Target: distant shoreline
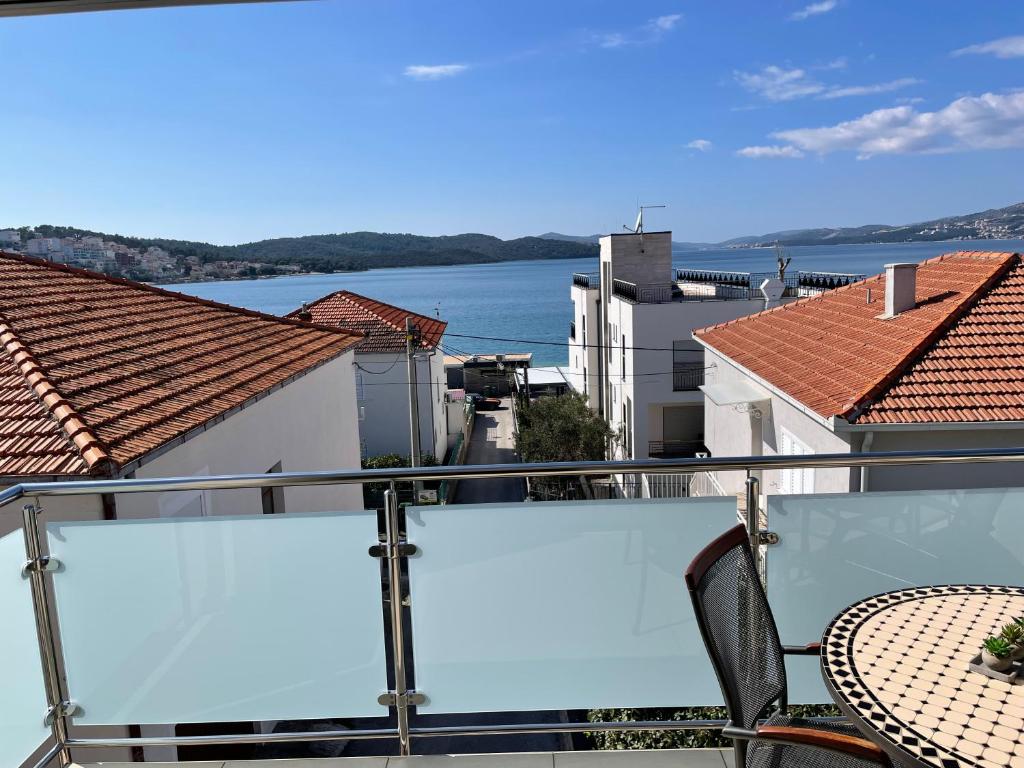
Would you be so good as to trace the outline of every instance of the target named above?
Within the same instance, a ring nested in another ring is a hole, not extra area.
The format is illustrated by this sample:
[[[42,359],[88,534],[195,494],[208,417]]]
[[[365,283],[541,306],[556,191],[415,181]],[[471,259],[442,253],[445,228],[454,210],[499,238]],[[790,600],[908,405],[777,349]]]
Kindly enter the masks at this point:
[[[215,283],[248,282],[294,277],[342,275],[349,274],[355,275],[373,272],[398,270],[446,268],[469,266],[503,266],[522,263],[552,262],[599,258],[596,256],[569,256],[560,258],[532,259],[514,259],[498,261],[461,262],[454,264],[410,265],[379,267],[354,270],[338,270],[330,272],[316,271],[277,275],[249,276],[237,276],[222,278],[180,279],[157,281],[150,281],[146,284],[162,286]],[[954,238],[942,240],[917,240],[895,241],[804,243],[782,246],[786,248],[817,248],[871,246],[899,246],[919,244],[931,244],[988,241],[1024,240],[1024,238]],[[709,247],[692,250],[674,250],[673,254],[685,253],[696,254],[724,251],[738,252],[774,249],[774,244],[758,244],[760,245],[724,246]]]

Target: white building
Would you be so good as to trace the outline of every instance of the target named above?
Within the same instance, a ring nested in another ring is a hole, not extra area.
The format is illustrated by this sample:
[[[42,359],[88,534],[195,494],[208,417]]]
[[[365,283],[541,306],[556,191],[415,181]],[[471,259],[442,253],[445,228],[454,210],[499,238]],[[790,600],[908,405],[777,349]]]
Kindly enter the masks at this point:
[[[375,456],[387,454],[411,455],[412,435],[410,413],[411,402],[406,337],[406,321],[410,319],[419,335],[416,357],[416,385],[419,422],[420,452],[443,460],[447,444],[447,420],[444,401],[446,387],[444,357],[440,349],[440,343],[447,324],[443,321],[414,313],[349,291],[338,291],[290,313],[289,317],[304,319],[322,325],[355,329],[367,335],[355,348],[354,370],[360,415],[359,429],[363,456]]]
[[[705,443],[713,456],[844,453],[1024,446],[1024,267],[1018,254],[969,252],[949,254],[917,264],[889,265],[885,274],[763,313],[698,331],[696,337],[706,350]],[[935,488],[1009,487],[1022,485],[1019,464],[986,463],[862,469],[801,469],[764,472],[761,485],[763,493],[824,493]],[[728,494],[739,491],[743,480],[740,472],[717,473],[708,485]]]
[[[5,230],[0,230],[0,246],[17,246],[21,244],[21,233],[17,230],[7,229]]]
[[[0,372],[0,485],[29,480],[180,476],[358,468],[359,450],[353,354],[359,335],[218,304],[80,270],[10,255],[0,257]],[[363,508],[360,485],[237,491],[121,495],[47,500],[47,512],[57,520],[325,511]],[[0,536],[17,525],[18,515],[3,515]]]
[[[28,254],[42,257],[49,258],[54,254],[62,254],[63,250],[63,246],[60,238],[33,237],[26,244],[25,250]]]
[[[772,275],[672,269],[671,232],[608,235],[600,239],[600,274],[574,274],[571,294],[575,310],[569,338],[569,369],[590,402],[622,436],[611,457],[636,459],[692,456],[704,447],[704,398],[699,388],[705,381],[704,351],[692,336],[693,329],[741,317],[764,309],[767,300],[757,286]],[[790,302],[799,290],[809,290],[815,276],[803,273],[787,281]],[[850,277],[837,275],[831,279],[845,281]]]

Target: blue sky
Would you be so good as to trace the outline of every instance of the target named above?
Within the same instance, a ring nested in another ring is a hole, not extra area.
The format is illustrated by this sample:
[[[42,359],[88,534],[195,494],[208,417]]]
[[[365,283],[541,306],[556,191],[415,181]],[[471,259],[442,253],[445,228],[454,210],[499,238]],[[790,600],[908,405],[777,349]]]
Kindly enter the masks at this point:
[[[635,216],[636,200],[670,206],[649,215],[649,226],[672,229],[676,240],[707,241],[786,228],[908,222],[1024,201],[1024,2],[966,3],[952,0],[765,2],[537,2],[317,0],[0,19],[0,74],[5,104],[0,125],[4,183],[0,191],[0,225],[66,224],[108,231],[233,243],[278,236],[361,230],[447,234],[474,230],[509,237],[555,230],[579,234],[618,230]]]

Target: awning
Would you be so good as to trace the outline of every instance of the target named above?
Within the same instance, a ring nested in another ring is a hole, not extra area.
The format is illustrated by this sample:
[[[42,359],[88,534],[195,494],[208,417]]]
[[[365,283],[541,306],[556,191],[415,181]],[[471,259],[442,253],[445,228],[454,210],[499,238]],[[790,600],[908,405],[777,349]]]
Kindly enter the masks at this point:
[[[157,7],[263,1],[265,0],[0,0],[0,17],[91,11]]]
[[[754,385],[740,381],[730,381],[716,384],[706,384],[699,387],[713,404],[720,406],[726,406],[764,402],[770,400],[770,395]]]

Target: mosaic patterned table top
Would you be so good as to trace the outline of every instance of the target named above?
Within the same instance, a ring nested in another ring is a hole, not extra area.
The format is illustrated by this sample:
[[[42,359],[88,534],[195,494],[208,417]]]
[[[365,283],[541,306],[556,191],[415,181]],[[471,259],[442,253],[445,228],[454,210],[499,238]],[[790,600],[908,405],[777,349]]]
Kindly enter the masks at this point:
[[[907,757],[927,768],[1024,768],[1024,685],[1006,683],[969,671],[968,664],[980,651],[982,640],[1024,612],[1024,588],[988,586],[952,586],[912,589],[875,596],[850,607],[834,620],[823,637],[823,671],[825,680],[843,710],[892,755],[905,763]]]

